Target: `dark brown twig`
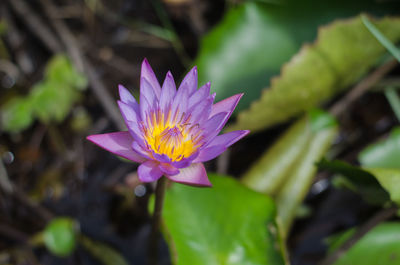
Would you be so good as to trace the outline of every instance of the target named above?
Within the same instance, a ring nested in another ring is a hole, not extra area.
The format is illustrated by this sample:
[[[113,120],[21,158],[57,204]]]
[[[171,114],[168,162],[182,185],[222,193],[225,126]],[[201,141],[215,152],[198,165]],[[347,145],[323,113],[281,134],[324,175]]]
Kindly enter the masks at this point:
[[[166,185],[166,177],[161,177],[157,182],[155,194],[155,204],[152,222],[152,226],[149,243],[149,253],[148,251],[149,259],[149,264],[154,265],[158,264],[158,247],[159,231],[161,222],[162,212],[164,202],[164,198]]]
[[[344,113],[352,103],[376,84],[392,70],[398,65],[397,60],[390,60],[375,70],[355,86],[346,96],[331,107],[330,113],[337,117]]]
[[[115,124],[119,130],[125,130],[125,126],[117,107],[113,99],[108,91],[97,75],[93,67],[83,54],[81,52],[79,43],[63,21],[53,15],[54,14],[59,14],[58,10],[51,1],[45,0],[41,0],[42,5],[46,13],[60,38],[63,42],[60,42],[58,37],[50,30],[48,26],[44,24],[38,15],[22,0],[8,0],[12,7],[25,23],[53,53],[57,53],[67,51],[77,69],[85,73],[89,80],[91,88],[103,107],[106,113]]]
[[[24,1],[20,0],[9,0],[8,2],[14,10],[23,20],[28,28],[33,32],[41,39],[43,43],[48,49],[54,53],[58,53],[63,51],[63,47],[59,40],[55,36],[53,32],[46,26],[38,16],[31,11],[28,5]]]
[[[341,257],[348,250],[366,234],[373,228],[382,222],[394,216],[399,208],[396,207],[392,207],[387,209],[382,210],[375,215],[370,219],[355,232],[354,235],[343,244],[335,251],[319,264],[322,265],[331,265]]]

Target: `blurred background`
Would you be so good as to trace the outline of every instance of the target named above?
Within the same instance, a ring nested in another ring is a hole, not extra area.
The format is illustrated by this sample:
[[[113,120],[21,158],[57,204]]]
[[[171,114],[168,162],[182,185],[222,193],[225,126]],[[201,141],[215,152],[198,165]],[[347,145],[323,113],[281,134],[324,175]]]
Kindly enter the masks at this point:
[[[364,39],[369,33],[361,22],[352,24],[360,14],[369,14],[371,19],[391,16],[379,26],[394,43],[400,40],[399,1],[381,0],[347,1],[287,0],[113,0],[1,0],[0,5],[0,217],[0,264],[146,264],[147,238],[151,229],[147,203],[153,191],[152,185],[143,185],[138,181],[136,173],[137,164],[124,161],[86,141],[85,137],[90,134],[111,132],[125,128],[116,104],[118,84],[122,84],[138,95],[141,63],[144,58],[148,59],[161,83],[170,69],[177,83],[192,66],[198,65],[199,86],[211,80],[212,91],[217,93],[217,101],[237,93],[246,93],[231,119],[230,128],[251,129],[253,133],[230,148],[229,154],[207,164],[208,171],[238,177],[251,174],[250,168],[300,114],[315,106],[327,109],[336,106],[334,113],[341,125],[328,156],[358,165],[358,153],[369,144],[386,137],[398,122],[384,94],[383,87],[399,87],[397,64],[386,65],[390,56],[372,36]],[[288,237],[288,250],[292,264],[318,264],[328,251],[323,239],[335,232],[363,223],[381,207],[365,201],[358,191],[336,188],[331,181],[331,173],[322,171],[313,178],[296,210],[297,219]],[[79,243],[67,242],[60,252],[43,247],[43,229],[58,231],[57,223],[50,229],[48,223],[53,217],[69,216],[58,225],[80,230]],[[383,65],[387,68],[379,80],[374,80],[373,92],[359,94],[348,103],[343,101],[344,94],[370,73]],[[294,74],[290,72],[294,64],[317,54],[321,58],[328,58],[324,63],[312,58]],[[167,243],[161,245],[161,264],[171,264]],[[263,101],[271,87],[282,91]],[[358,41],[357,47],[346,41],[353,38]],[[279,81],[285,70],[290,78]],[[355,28],[346,29],[346,23],[350,24]]]

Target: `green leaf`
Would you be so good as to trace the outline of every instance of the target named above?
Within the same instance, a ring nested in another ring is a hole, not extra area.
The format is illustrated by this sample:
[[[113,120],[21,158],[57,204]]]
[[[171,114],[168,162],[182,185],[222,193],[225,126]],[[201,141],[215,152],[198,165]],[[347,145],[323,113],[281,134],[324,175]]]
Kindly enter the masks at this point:
[[[332,161],[328,161],[324,159],[317,163],[318,169],[328,170],[335,173],[339,174],[345,178],[346,182],[341,181],[342,186],[344,186],[349,189],[357,193],[364,198],[364,200],[372,204],[383,204],[389,200],[389,195],[383,188],[373,174],[363,169],[349,164],[343,161],[336,160]],[[333,181],[338,181],[337,176]]]
[[[334,263],[334,265],[352,265],[356,264],[369,265],[400,265],[400,259],[399,255],[400,247],[400,223],[384,223],[377,226],[370,231],[343,255],[339,260]]]
[[[400,50],[398,50],[396,46],[392,43],[392,41],[385,36],[368,18],[367,16],[363,15],[361,17],[364,24],[368,29],[383,46],[400,62]]]
[[[292,0],[280,1],[274,0],[270,1],[242,1],[243,3],[230,9],[220,23],[202,39],[199,52],[194,64],[198,66],[200,83],[211,81],[213,91],[217,93],[217,101],[234,94],[245,92],[245,96],[238,105],[237,109],[247,108],[252,101],[259,98],[261,90],[268,85],[270,78],[278,74],[280,67],[292,57],[304,42],[312,41],[316,37],[318,25],[331,23],[334,19],[354,16],[362,12],[371,12],[375,14],[386,14],[393,13],[399,6],[392,3],[377,3],[373,0],[366,0],[361,3],[342,0],[330,1],[324,1],[323,5],[318,0],[306,0],[300,1]]]
[[[252,104],[250,108],[239,114],[236,123],[227,130],[248,129],[255,132],[284,121],[289,118],[315,107],[354,83],[370,69],[384,53],[385,49],[368,31],[363,24],[360,17],[347,20],[340,20],[320,29],[317,40],[314,44],[304,46],[298,54],[287,64],[283,67],[280,76],[272,80],[270,89],[264,91],[260,99]],[[400,40],[400,18],[384,18],[376,21],[377,26],[390,40],[395,41]]]
[[[48,63],[46,67],[44,79],[36,84],[31,90],[29,95],[14,99],[2,106],[2,118],[1,123],[5,130],[9,132],[18,132],[29,127],[36,117],[44,123],[55,122],[62,122],[69,113],[73,106],[80,99],[80,91],[87,87],[87,81],[86,77],[79,73],[73,66],[66,56],[62,55],[55,55]]]
[[[213,184],[213,188],[203,188],[191,187],[175,183],[166,193],[163,215],[165,227],[164,232],[170,248],[174,264],[192,265],[249,264],[284,264],[277,236],[277,229],[274,222],[275,214],[275,207],[273,201],[268,197],[250,190],[244,187],[232,178],[211,174],[210,179]]]
[[[34,113],[37,117],[40,120],[44,123],[48,123],[52,121],[60,122],[67,116],[74,103],[79,99],[80,94],[75,90],[69,86],[62,83],[51,81],[43,82],[36,85],[32,90],[30,97],[30,99],[32,102]]]
[[[18,132],[27,128],[31,125],[34,119],[32,113],[32,109],[31,102],[25,98],[20,97],[16,97],[9,101],[2,107],[1,112],[1,123],[2,127],[5,131],[12,132]]]
[[[358,158],[361,164],[366,167],[377,168],[387,168],[400,169],[400,128],[394,128],[389,137],[376,143],[369,146],[360,153]]]
[[[55,255],[63,257],[70,255],[74,250],[76,246],[76,222],[72,219],[64,217],[54,219],[48,224],[43,232],[43,237],[45,246],[49,249],[49,251]]]
[[[337,122],[334,116],[333,116],[329,113],[321,109],[314,108],[309,111],[308,114],[310,118],[311,126],[312,131],[317,132],[327,128],[331,128],[337,126]]]
[[[375,168],[374,168],[365,168],[365,170],[374,175],[379,182],[385,190],[389,193],[391,200],[395,202],[399,205],[400,205],[400,170],[398,169]]]
[[[83,74],[79,73],[68,58],[64,55],[55,55],[49,62],[46,68],[45,79],[50,80],[52,82],[75,88],[81,90],[85,89],[88,83],[87,79]]]
[[[258,97],[261,89],[268,83],[270,77],[278,73],[281,65],[295,53],[299,46],[290,33],[284,20],[285,16],[279,11],[275,14],[271,7],[250,1],[230,10],[226,15],[221,23],[202,40],[199,53],[194,63],[199,68],[199,83],[212,82],[212,90],[216,93],[217,101],[237,93],[247,92],[237,107],[239,109],[249,105],[251,101]]]
[[[123,256],[115,250],[105,244],[95,241],[89,238],[84,236],[80,236],[79,239],[80,244],[84,247],[90,252],[92,256],[105,265],[127,265],[129,264]]]
[[[301,119],[289,128],[265,153],[261,155],[261,158],[254,163],[246,173],[242,176],[241,181],[248,187],[256,191],[271,195],[275,195],[284,182],[290,171],[291,167],[300,156],[307,145],[310,134],[307,119]]]
[[[330,115],[325,112],[319,111],[314,113],[312,118],[308,117],[301,119],[297,122],[280,138],[275,143],[250,169],[242,178],[242,182],[247,186],[257,191],[267,194],[275,196],[276,198],[278,210],[278,219],[283,238],[285,238],[296,215],[296,209],[300,206],[308,191],[311,185],[317,169],[314,163],[321,159],[326,153],[337,134],[337,129],[336,122],[323,123],[322,121]]]

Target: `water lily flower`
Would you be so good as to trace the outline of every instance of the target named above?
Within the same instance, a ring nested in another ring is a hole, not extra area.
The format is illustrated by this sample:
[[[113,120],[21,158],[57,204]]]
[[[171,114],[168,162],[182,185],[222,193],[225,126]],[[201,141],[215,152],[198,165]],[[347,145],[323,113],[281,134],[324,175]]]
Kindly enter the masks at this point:
[[[158,180],[163,175],[172,181],[195,186],[211,186],[204,167],[202,163],[214,159],[234,143],[250,132],[246,130],[234,131],[218,135],[232,113],[243,94],[238,94],[214,104],[215,93],[210,95],[210,82],[198,88],[197,67],[190,70],[177,89],[172,74],[168,72],[161,87],[148,61],[144,59],[141,70],[140,91],[140,102],[139,104],[124,86],[119,86],[120,100],[118,104],[128,129],[127,131],[93,135],[88,136],[87,139],[99,146],[119,156],[135,162],[141,163],[138,169],[138,176],[141,182],[150,182]]]

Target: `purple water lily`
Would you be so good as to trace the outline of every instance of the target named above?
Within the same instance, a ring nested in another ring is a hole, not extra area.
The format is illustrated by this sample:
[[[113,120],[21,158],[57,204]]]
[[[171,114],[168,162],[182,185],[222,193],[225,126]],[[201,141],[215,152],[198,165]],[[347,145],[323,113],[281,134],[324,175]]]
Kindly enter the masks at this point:
[[[197,67],[192,68],[185,77],[177,91],[172,74],[168,71],[162,88],[146,58],[142,64],[140,86],[140,105],[124,86],[119,86],[120,101],[117,102],[129,131],[92,135],[86,138],[101,147],[119,156],[142,164],[138,167],[138,177],[143,182],[154,182],[164,175],[169,179],[176,182],[197,186],[211,186],[202,162],[210,160],[218,156],[234,143],[250,132],[246,130],[236,131],[218,135],[232,113],[243,94],[238,94],[214,104],[215,93],[210,95],[210,82],[198,89]]]

